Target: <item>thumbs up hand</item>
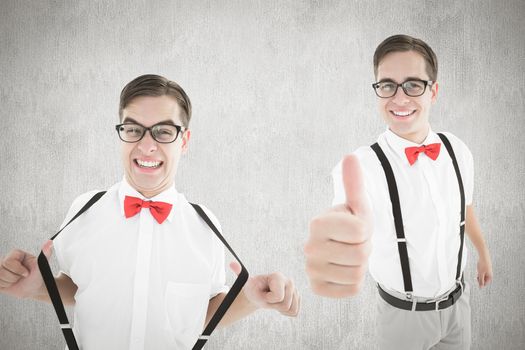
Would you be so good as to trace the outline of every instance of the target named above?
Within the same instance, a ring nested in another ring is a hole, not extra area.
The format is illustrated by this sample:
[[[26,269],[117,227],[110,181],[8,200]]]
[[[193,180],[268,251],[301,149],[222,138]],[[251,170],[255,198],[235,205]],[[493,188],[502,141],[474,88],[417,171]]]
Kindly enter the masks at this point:
[[[333,207],[326,212],[312,219],[310,223],[308,239],[304,247],[304,251],[306,258],[306,270],[313,291],[318,295],[335,298],[339,298],[356,295],[360,291],[366,273],[368,260],[371,250],[372,217],[370,208],[365,195],[363,177],[359,162],[355,154],[344,157],[342,164],[343,180],[346,198],[345,204]]]
[[[0,293],[11,295],[20,298],[33,298],[42,294],[47,294],[37,262],[37,257],[18,249],[13,250],[1,260],[0,273]],[[41,248],[48,259],[52,255],[52,241],[48,240]]]
[[[250,277],[243,288],[243,293],[248,301],[258,308],[274,309],[284,315],[294,317],[298,314],[300,307],[300,297],[296,289],[292,280],[286,277],[281,272],[276,272],[268,275],[259,275]],[[231,269],[237,275],[241,272],[241,267],[238,262],[233,262],[229,264]]]

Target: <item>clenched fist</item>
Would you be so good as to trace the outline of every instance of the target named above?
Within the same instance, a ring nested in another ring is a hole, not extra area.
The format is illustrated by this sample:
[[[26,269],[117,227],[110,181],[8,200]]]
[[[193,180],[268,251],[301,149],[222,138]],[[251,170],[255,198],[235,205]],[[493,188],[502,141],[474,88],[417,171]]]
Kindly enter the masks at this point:
[[[300,296],[292,280],[286,277],[280,272],[270,274],[254,276],[250,277],[243,288],[243,292],[247,300],[258,308],[273,309],[286,316],[295,317],[299,313],[300,307]],[[238,275],[241,270],[241,266],[236,262],[232,262],[229,267]]]
[[[0,293],[6,294],[20,298],[33,298],[47,294],[44,284],[37,262],[37,257],[18,249],[15,249],[2,259],[0,269]],[[42,248],[47,258],[51,255],[51,251],[52,241],[47,241]]]

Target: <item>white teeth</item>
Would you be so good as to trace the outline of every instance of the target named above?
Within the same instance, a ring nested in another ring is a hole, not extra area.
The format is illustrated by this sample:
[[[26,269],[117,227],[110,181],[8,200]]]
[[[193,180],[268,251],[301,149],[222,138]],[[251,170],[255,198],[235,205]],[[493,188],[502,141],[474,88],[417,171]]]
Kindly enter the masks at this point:
[[[409,112],[408,111],[406,112],[396,111],[392,111],[393,114],[397,116],[401,116],[405,117],[412,114],[414,111],[414,110]]]
[[[144,167],[151,168],[155,168],[159,166],[161,162],[155,161],[146,161],[138,160],[137,158],[137,162],[139,166]]]

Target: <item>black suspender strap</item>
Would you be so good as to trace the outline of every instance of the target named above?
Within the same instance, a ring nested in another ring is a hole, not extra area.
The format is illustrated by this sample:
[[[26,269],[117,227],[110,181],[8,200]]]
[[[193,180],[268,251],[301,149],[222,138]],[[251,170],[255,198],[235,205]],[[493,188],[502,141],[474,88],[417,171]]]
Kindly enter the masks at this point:
[[[66,314],[64,306],[62,301],[53,275],[46,257],[42,250],[38,257],[38,265],[44,282],[58,318],[67,346],[69,350],[78,350],[79,348]],[[97,193],[78,211],[76,215],[53,236],[51,240],[55,239],[59,233],[73,221],[88,209],[103,196],[107,192],[103,191]]]
[[[454,169],[457,177],[459,188],[461,202],[460,231],[460,246],[458,254],[458,259],[456,275],[456,279],[459,283],[461,276],[461,267],[463,251],[464,240],[465,222],[465,198],[464,187],[460,171],[454,151],[447,137],[443,133],[438,133],[438,135],[442,141],[446,148],[453,163]]]
[[[241,271],[234,283],[201,335],[191,350],[199,350],[203,348],[210,336],[240,292],[248,279],[249,273],[236,254],[204,211],[199,205],[190,203],[197,213],[226,247],[241,265]],[[48,261],[42,250],[38,257],[38,265],[46,287],[58,318],[67,346],[69,350],[79,350],[72,328],[69,322],[53,275]],[[104,195],[106,191],[96,193],[75,215],[75,216],[54,235],[51,240],[55,239],[60,232],[72,222],[86,211]]]
[[[196,343],[191,350],[199,350],[203,347],[213,331],[216,327],[238,295],[247,281],[249,276],[248,272],[236,254],[200,206],[194,203],[190,203],[199,215],[206,223],[221,241],[240,264],[241,266],[241,271],[236,280],[214,314]]]
[[[407,244],[404,231],[403,222],[397,186],[395,179],[395,177],[390,164],[386,156],[377,142],[370,146],[376,154],[383,168],[386,178],[391,202],[397,239],[398,248],[403,277],[405,291],[410,298],[413,289],[407,250]]]

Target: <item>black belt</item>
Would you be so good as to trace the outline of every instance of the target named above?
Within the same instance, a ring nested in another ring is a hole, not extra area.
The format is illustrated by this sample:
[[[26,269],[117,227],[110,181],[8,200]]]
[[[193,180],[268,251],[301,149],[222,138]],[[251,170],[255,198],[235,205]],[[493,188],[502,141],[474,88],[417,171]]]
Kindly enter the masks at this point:
[[[415,303],[415,311],[423,311],[440,310],[445,309],[455,304],[462,294],[463,290],[463,281],[461,281],[455,289],[450,293],[439,300],[431,302],[413,302],[395,297],[385,291],[378,285],[379,295],[389,304],[397,308],[407,310],[413,310],[414,305]]]

